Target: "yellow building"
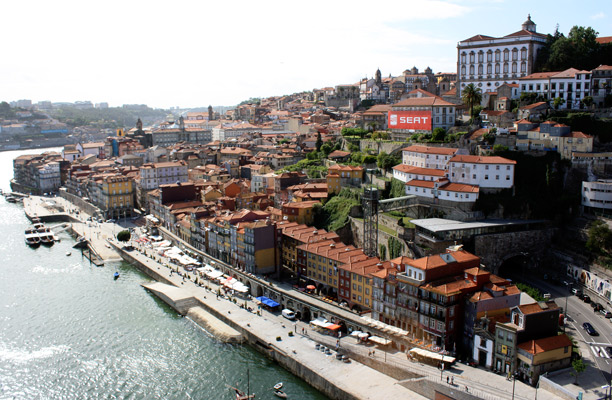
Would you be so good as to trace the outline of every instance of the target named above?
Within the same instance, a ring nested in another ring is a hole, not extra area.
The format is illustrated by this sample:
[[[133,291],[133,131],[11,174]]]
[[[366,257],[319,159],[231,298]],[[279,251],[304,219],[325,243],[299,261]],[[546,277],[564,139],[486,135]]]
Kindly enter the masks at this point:
[[[202,202],[214,201],[223,196],[222,192],[214,187],[210,187],[202,191]]]
[[[328,193],[332,194],[338,194],[342,188],[341,183],[340,175],[336,173],[329,173],[326,178],[327,182],[328,189]]]
[[[359,311],[370,309],[372,308],[372,301],[373,281],[372,274],[376,273],[384,269],[388,269],[392,268],[391,263],[387,261],[383,263],[378,257],[368,257],[364,259],[356,259],[341,266],[340,278],[341,282],[340,289],[341,299],[347,302],[350,307]]]
[[[298,224],[302,224],[311,225],[313,220],[314,216],[313,208],[315,204],[322,204],[318,201],[302,201],[300,202],[295,202],[287,203],[282,206],[282,211],[283,217],[286,217],[286,220],[290,222],[297,222]]]
[[[119,218],[132,216],[134,205],[134,188],[132,178],[118,174],[103,175],[100,179],[93,178],[99,190],[99,197],[96,199],[92,199],[97,206],[105,213],[106,218]]]
[[[568,367],[571,363],[572,349],[572,341],[564,334],[541,339],[525,342],[518,345],[518,373],[533,385],[537,382],[540,375],[546,372],[552,371]]]

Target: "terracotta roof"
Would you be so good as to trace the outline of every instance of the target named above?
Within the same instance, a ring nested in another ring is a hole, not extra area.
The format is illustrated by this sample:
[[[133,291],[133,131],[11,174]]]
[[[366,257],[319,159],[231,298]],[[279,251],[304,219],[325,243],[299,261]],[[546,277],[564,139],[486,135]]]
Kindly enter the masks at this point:
[[[464,163],[487,164],[516,164],[516,161],[507,159],[499,156],[486,156],[464,155],[456,155],[450,159],[449,163],[457,162],[455,163]]]
[[[409,98],[401,101],[392,105],[393,108],[402,107],[412,107],[435,106],[450,106],[454,107],[457,105],[443,100],[438,97],[422,97],[418,98]]]
[[[579,131],[573,131],[566,135],[564,135],[564,137],[581,138],[592,138],[592,136]]]
[[[340,158],[349,156],[352,153],[339,150],[335,150],[328,155],[328,158],[331,158],[340,157]]]
[[[603,37],[599,37],[595,39],[597,43],[601,44],[605,44],[612,43],[612,36],[607,36]]]
[[[395,170],[406,173],[422,175],[432,176],[445,177],[445,172],[444,170],[428,168],[423,168],[411,166],[404,164],[400,164],[392,168]]]
[[[505,36],[503,37],[508,37],[525,36],[529,36],[546,37],[546,35],[540,33],[528,31],[523,29],[524,30],[521,30]]]
[[[439,188],[441,190],[453,192],[472,193],[478,193],[480,188],[476,185],[472,185],[457,183],[449,183]]]
[[[529,353],[534,355],[566,347],[570,347],[571,349],[572,344],[571,340],[567,336],[566,334],[563,334],[541,339],[533,340],[519,344],[518,348],[523,350]],[[571,351],[569,351],[566,357],[571,357]]]
[[[477,41],[494,39],[496,38],[490,36],[478,34],[462,41],[463,42]]]
[[[516,120],[515,124],[532,124],[534,123],[530,121],[525,119],[522,119],[517,121]]]
[[[537,102],[535,103],[521,107],[520,109],[532,109],[542,106],[548,107],[548,103],[546,102]]]
[[[601,65],[598,67],[594,69],[596,70],[612,70],[612,66],[610,65]],[[612,36],[606,38],[611,38],[611,43],[612,41]]]
[[[406,184],[406,186],[419,187],[428,188],[433,189],[436,182],[432,181],[429,181],[419,180],[414,179],[409,181]]]
[[[453,155],[459,150],[454,148],[438,147],[433,147],[418,145],[413,145],[406,148],[402,149],[402,151],[409,151],[419,153],[430,154],[449,155]]]

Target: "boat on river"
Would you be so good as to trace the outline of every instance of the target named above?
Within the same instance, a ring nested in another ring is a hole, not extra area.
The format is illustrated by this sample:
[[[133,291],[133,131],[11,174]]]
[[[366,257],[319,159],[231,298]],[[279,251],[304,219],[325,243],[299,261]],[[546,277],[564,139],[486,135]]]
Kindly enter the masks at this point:
[[[56,238],[51,229],[39,222],[33,225],[25,230],[25,240],[28,245],[32,247],[37,247],[41,244],[48,246],[52,246],[55,242]]]
[[[275,390],[274,392],[275,396],[279,397],[280,398],[286,399],[287,398],[287,394],[284,392],[280,390]]]

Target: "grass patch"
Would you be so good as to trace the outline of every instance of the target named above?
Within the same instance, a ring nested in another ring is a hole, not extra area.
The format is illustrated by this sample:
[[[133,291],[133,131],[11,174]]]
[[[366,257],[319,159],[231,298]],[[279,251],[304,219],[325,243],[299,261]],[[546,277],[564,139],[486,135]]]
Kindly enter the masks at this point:
[[[377,229],[395,237],[397,237],[397,232],[392,229],[380,224],[378,224]],[[352,218],[357,221],[359,221],[362,225],[364,220],[361,218]]]

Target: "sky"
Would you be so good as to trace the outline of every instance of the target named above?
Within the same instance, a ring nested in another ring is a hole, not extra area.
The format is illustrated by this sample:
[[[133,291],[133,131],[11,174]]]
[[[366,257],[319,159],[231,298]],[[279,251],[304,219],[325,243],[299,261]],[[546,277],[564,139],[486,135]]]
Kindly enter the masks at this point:
[[[612,0],[592,0],[577,2],[570,0],[382,0],[282,1],[126,0],[87,1],[81,0],[0,1],[0,38],[0,101],[30,100],[108,102],[111,107],[127,104],[145,104],[157,108],[182,107],[231,106],[249,98],[283,95],[325,87],[358,82],[361,78],[372,77],[378,67],[384,76],[396,76],[415,65],[420,71],[429,66],[435,72],[456,72],[457,42],[478,34],[502,36],[518,31],[529,13],[540,33],[552,33],[557,25],[566,36],[573,25],[593,27],[602,36],[612,36]]]

